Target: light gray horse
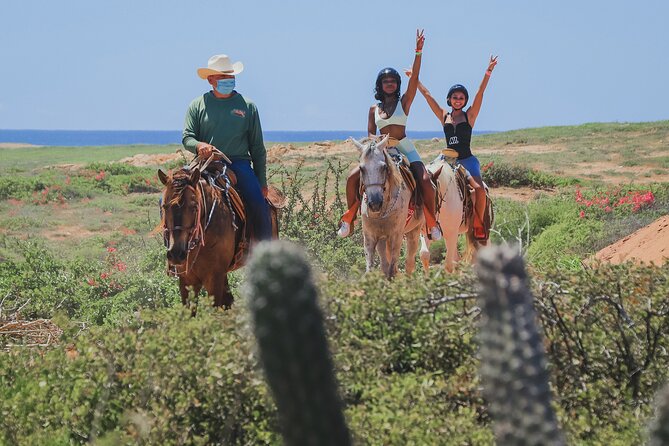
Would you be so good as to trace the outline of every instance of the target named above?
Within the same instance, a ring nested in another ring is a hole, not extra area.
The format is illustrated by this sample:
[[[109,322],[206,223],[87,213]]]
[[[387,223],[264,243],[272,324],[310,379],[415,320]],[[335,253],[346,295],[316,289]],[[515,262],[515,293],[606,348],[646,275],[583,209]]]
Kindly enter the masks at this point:
[[[413,216],[408,219],[409,205],[412,192],[406,184],[399,169],[386,148],[389,139],[385,137],[379,141],[371,140],[363,144],[356,140],[351,139],[360,152],[361,189],[363,193],[361,206],[362,226],[367,272],[372,269],[376,251],[379,255],[382,270],[389,279],[395,276],[398,270],[398,261],[404,236],[407,240],[406,267],[407,274],[411,274],[415,269],[416,255],[418,251],[421,229],[425,226],[422,206],[416,206]],[[426,247],[421,253],[421,260],[426,272],[429,265],[429,252]]]

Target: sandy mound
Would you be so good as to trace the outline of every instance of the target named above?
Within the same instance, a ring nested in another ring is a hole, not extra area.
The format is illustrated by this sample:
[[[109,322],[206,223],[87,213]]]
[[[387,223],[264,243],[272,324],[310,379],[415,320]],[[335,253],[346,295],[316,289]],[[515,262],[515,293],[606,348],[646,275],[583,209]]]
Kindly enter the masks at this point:
[[[4,142],[0,143],[0,149],[10,149],[27,148],[31,148],[40,147],[42,146],[32,144],[24,143]]]
[[[627,261],[633,261],[637,263],[653,263],[657,265],[663,265],[669,258],[669,214],[657,220],[645,227],[601,250],[596,255],[596,259],[607,262],[618,264]]]
[[[352,142],[345,141],[340,143],[336,143],[329,141],[322,142],[317,142],[302,146],[297,147],[292,144],[276,144],[269,148],[267,154],[267,160],[271,163],[277,163],[289,158],[313,156],[318,157],[325,155],[344,154],[354,154],[358,152]]]
[[[173,153],[169,154],[156,154],[152,155],[144,154],[138,154],[131,157],[127,157],[120,160],[118,162],[129,164],[135,166],[153,166],[162,165],[178,159],[183,159],[180,153]]]

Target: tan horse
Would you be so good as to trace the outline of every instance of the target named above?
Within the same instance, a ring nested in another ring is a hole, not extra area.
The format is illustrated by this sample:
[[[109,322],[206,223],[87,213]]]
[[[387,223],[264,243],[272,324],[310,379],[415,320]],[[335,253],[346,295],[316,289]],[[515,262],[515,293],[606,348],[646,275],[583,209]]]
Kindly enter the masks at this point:
[[[363,193],[361,208],[363,237],[367,271],[371,271],[377,251],[381,262],[381,269],[388,278],[395,276],[398,270],[398,264],[403,238],[407,238],[406,271],[410,275],[415,269],[416,256],[420,243],[420,233],[424,223],[422,206],[417,206],[413,215],[408,219],[409,205],[412,193],[406,184],[398,167],[386,149],[388,138],[386,137],[378,142],[373,140],[363,144],[353,139],[351,139],[360,152],[361,189]],[[421,251],[421,260],[426,272],[429,264],[429,250]]]
[[[179,277],[179,288],[183,305],[188,303],[189,293],[197,297],[202,287],[214,298],[214,306],[223,306],[228,309],[233,303],[233,296],[229,289],[227,273],[243,266],[248,248],[248,239],[242,219],[232,209],[231,191],[218,187],[214,187],[202,179],[198,167],[180,169],[168,176],[160,169],[157,174],[165,187],[162,203],[162,226],[167,247],[167,256],[169,272]],[[277,236],[277,213],[271,209],[274,237]]]

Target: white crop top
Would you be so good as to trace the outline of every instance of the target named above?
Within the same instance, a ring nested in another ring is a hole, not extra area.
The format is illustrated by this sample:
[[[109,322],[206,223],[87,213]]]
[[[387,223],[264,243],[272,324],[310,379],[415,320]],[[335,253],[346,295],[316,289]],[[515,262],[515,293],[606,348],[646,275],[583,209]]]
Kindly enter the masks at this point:
[[[375,110],[375,122],[377,129],[381,129],[389,125],[399,125],[406,126],[407,119],[407,115],[404,113],[401,101],[399,101],[394,111],[393,115],[386,119],[381,119],[379,112],[379,106],[377,103]]]

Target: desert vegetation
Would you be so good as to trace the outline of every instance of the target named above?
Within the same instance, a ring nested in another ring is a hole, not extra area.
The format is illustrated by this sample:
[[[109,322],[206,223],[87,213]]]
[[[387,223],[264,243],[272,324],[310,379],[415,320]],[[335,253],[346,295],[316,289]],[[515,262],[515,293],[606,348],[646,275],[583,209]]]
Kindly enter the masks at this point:
[[[231,275],[236,303],[230,311],[213,310],[201,295],[197,317],[181,306],[175,279],[166,276],[163,240],[155,230],[159,220],[157,166],[137,166],[117,161],[137,153],[171,154],[177,146],[140,146],[108,148],[4,148],[0,177],[0,444],[280,444],[283,423],[260,364],[249,305],[253,288],[246,285],[255,272],[250,266]],[[485,180],[500,190],[524,192],[523,198],[494,195],[496,222],[490,241],[507,244],[525,259],[532,302],[543,341],[555,417],[568,444],[640,444],[648,441],[648,425],[653,425],[655,396],[669,375],[669,265],[601,264],[592,257],[598,250],[669,212],[668,122],[640,124],[605,124],[525,130],[475,137],[473,147],[480,147]],[[323,145],[296,145],[272,162],[269,180],[285,192],[288,201],[281,218],[281,236],[298,244],[309,260],[346,424],[354,444],[493,444],[495,440],[488,400],[479,371],[481,310],[479,280],[472,266],[461,264],[456,274],[446,274],[439,265],[444,244],[432,244],[433,268],[388,282],[380,273],[365,274],[359,227],[351,238],[337,239],[335,232],[343,206],[343,181],[356,152],[343,150],[344,143],[334,142]],[[437,154],[440,142],[420,141],[417,149],[428,158]],[[173,169],[184,163],[178,159],[160,167]]]

